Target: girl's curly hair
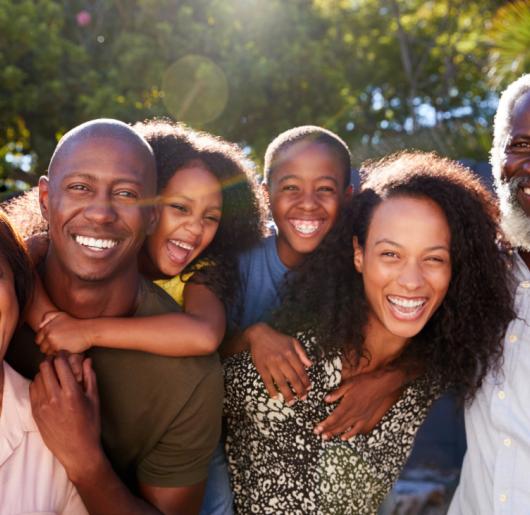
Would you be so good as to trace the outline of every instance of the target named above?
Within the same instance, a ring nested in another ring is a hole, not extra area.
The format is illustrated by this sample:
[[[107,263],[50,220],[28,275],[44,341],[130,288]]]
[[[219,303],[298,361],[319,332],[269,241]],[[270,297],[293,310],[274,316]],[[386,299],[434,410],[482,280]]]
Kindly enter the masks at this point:
[[[135,124],[133,128],[145,138],[153,149],[157,166],[158,192],[162,192],[173,175],[191,162],[199,162],[218,179],[221,185],[223,203],[221,220],[214,239],[199,257],[187,266],[183,272],[196,272],[187,280],[208,285],[227,306],[233,301],[238,283],[237,255],[257,244],[263,233],[265,208],[261,194],[252,172],[247,165],[248,161],[239,147],[211,134],[193,130],[185,125],[162,119],[153,119]],[[203,268],[197,266],[199,261],[206,261],[209,265]]]
[[[403,354],[411,362],[418,363],[429,376],[437,378],[443,388],[453,388],[462,400],[471,400],[490,368],[498,369],[502,356],[502,338],[510,321],[514,318],[511,282],[506,247],[499,237],[497,207],[492,195],[469,170],[457,163],[431,153],[405,152],[363,165],[361,172],[363,179],[361,191],[356,193],[338,223],[315,252],[304,261],[287,279],[283,306],[275,315],[274,324],[276,328],[293,335],[301,330],[312,332],[324,353],[335,353],[339,350],[348,350],[358,361],[363,354],[364,329],[369,309],[364,293],[362,277],[353,266],[352,236],[356,236],[362,248],[365,243],[374,211],[381,202],[394,197],[428,198],[437,203],[445,214],[451,233],[451,256],[452,276],[447,293],[441,305],[419,334],[412,339]]]

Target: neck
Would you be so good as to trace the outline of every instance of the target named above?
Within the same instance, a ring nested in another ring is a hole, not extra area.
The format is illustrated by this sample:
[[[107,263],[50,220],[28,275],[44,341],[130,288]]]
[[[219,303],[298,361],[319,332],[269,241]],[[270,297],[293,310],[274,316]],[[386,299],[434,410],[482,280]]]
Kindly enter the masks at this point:
[[[367,351],[368,358],[362,358],[359,367],[364,372],[372,371],[387,365],[399,357],[411,339],[389,334],[389,332],[381,328],[379,323],[375,323],[369,318],[365,331],[364,349]]]
[[[147,278],[152,281],[164,278],[164,274],[162,274],[149,255],[145,244],[140,251],[138,261],[139,268],[143,276]]]
[[[99,281],[87,281],[64,271],[53,257],[48,255],[44,263],[43,280],[46,291],[58,309],[78,318],[95,318],[127,315],[134,311],[140,282],[140,278],[136,264],[126,267],[115,277]]]

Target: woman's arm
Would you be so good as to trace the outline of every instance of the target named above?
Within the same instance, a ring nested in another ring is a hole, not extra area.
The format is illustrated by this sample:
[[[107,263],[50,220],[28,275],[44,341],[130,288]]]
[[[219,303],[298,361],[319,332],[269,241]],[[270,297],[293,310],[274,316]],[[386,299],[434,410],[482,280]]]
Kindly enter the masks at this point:
[[[213,292],[204,285],[188,283],[184,292],[184,313],[174,313],[155,316],[131,318],[117,318],[77,319],[61,312],[42,327],[37,335],[36,340],[43,352],[53,353],[63,349],[72,352],[81,352],[93,346],[138,350],[168,356],[193,356],[211,354],[217,349],[223,337],[225,329],[225,314],[223,305]]]

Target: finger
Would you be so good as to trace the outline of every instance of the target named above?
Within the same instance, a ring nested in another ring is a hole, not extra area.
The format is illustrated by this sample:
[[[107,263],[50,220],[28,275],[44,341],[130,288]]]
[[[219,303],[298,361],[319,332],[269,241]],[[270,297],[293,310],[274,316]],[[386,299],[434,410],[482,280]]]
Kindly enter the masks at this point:
[[[50,357],[40,363],[40,376],[41,376],[45,392],[48,399],[57,398],[60,392],[60,384],[55,372],[55,370]]]
[[[277,388],[282,395],[285,403],[290,406],[294,404],[295,400],[294,395],[286,379],[285,373],[280,369],[276,370],[278,371],[273,372],[272,376]]]
[[[96,406],[99,406],[99,400],[96,375],[92,367],[92,362],[90,358],[88,358],[83,361],[82,369],[83,377],[83,382],[84,390],[87,395],[92,401]]]
[[[61,387],[65,390],[72,392],[78,390],[78,384],[75,377],[66,355],[64,352],[59,352],[54,361],[54,365]]]
[[[342,398],[346,393],[349,389],[350,385],[346,384],[342,384],[335,390],[329,394],[325,396],[324,401],[327,403],[332,403],[336,402]]]
[[[308,357],[302,345],[298,340],[293,338],[293,346],[300,360],[305,367],[309,367],[313,366],[311,361]]]
[[[363,428],[363,424],[360,420],[359,422],[355,423],[352,427],[344,432],[341,436],[341,440],[344,441],[348,440],[353,437],[362,432]]]
[[[299,398],[306,398],[307,394],[307,386],[299,376],[299,370],[296,370],[289,362],[285,362],[282,368],[283,374],[287,382],[290,386],[292,390]]]
[[[59,315],[60,311],[51,311],[53,312],[48,312],[44,315],[42,320],[38,328],[39,330],[46,326],[46,325]]]
[[[42,377],[39,372],[35,377],[29,388],[31,404],[35,406],[41,402],[44,397],[46,393],[43,382]]]
[[[267,391],[269,396],[273,399],[277,399],[278,397],[278,390],[277,390],[272,377],[268,371],[264,371],[263,374],[259,369],[258,372],[259,373]]]
[[[348,410],[339,405],[334,411],[330,417],[323,422],[324,429],[322,433],[323,437],[327,436],[329,437],[342,434],[351,427],[359,421],[353,418],[349,415]]]
[[[294,353],[287,356],[287,360],[289,364],[294,370],[296,377],[289,377],[289,381],[293,387],[300,397],[304,397],[307,395],[307,391],[311,388],[311,383],[308,375],[306,369],[305,365],[301,358],[296,349],[296,344],[300,345],[295,339]],[[301,386],[298,385],[301,383]]]
[[[83,359],[82,355],[78,354],[73,354],[69,353],[68,356],[68,361],[73,373],[75,378],[78,383],[83,383]]]

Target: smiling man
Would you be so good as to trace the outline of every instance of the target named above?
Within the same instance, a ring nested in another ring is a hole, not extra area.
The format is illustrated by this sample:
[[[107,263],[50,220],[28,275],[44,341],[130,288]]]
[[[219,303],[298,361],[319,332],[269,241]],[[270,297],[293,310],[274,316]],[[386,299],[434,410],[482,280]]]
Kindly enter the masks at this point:
[[[223,391],[221,370],[217,357],[172,358],[134,351],[94,348],[89,353],[98,382],[101,400],[99,402],[89,359],[83,365],[84,385],[78,385],[66,360],[62,357],[42,363],[32,389],[34,414],[46,443],[62,463],[91,513],[148,513],[159,510],[165,513],[198,513],[209,461],[219,437]],[[145,237],[157,222],[157,213],[152,201],[156,194],[156,177],[154,159],[149,145],[128,126],[118,121],[101,119],[86,123],[67,133],[59,143],[50,163],[48,177],[40,178],[39,197],[42,213],[49,223],[49,249],[40,270],[46,291],[57,308],[79,318],[110,316],[146,316],[179,310],[177,305],[160,289],[141,277],[138,272],[137,255]],[[42,358],[29,328],[25,325],[15,337],[8,358],[24,374],[33,377]],[[99,403],[101,407],[102,442],[113,468],[106,459],[99,441]],[[129,492],[141,495],[148,504]]]
[[[465,458],[460,482],[449,511],[449,515],[520,514],[530,512],[530,483],[527,476],[530,466],[530,406],[529,402],[530,350],[530,73],[511,84],[502,95],[495,119],[493,148],[491,154],[496,188],[499,195],[503,230],[514,248],[513,267],[516,317],[508,328],[504,343],[504,363],[501,371],[488,377],[471,405],[466,411],[466,430],[468,449]]]

